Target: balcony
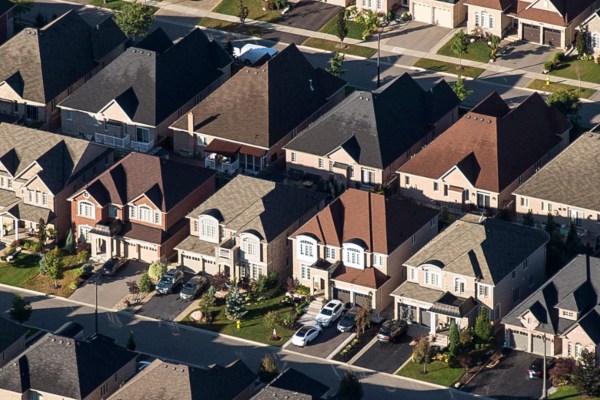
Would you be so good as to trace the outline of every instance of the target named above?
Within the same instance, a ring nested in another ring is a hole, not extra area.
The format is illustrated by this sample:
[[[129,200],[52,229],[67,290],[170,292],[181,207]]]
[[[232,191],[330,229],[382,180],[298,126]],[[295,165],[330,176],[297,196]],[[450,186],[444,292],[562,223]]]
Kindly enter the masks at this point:
[[[94,138],[97,143],[99,143],[119,148],[128,148],[130,143],[130,136],[126,135],[121,138],[109,135],[101,134],[96,132]]]
[[[231,175],[235,173],[239,168],[239,160],[231,160],[225,157],[217,156],[214,152],[205,158],[205,167],[220,172],[226,173]]]
[[[219,244],[217,250],[217,254],[219,258],[232,261],[235,263],[237,261],[239,254],[239,246],[236,245],[233,239],[227,239]]]
[[[148,142],[131,141],[130,144],[131,149],[136,151],[143,152],[147,152],[153,148],[154,146],[154,140],[151,140]]]

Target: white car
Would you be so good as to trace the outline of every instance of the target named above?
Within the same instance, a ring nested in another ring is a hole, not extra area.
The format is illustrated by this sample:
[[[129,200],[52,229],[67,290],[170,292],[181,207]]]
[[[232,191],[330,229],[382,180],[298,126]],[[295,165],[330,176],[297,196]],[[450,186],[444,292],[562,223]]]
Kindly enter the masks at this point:
[[[344,307],[343,303],[339,300],[331,300],[322,308],[315,318],[318,324],[323,326],[328,327],[339,318],[342,314]]]
[[[273,57],[279,52],[277,50],[263,46],[252,44],[247,44],[240,48],[234,48],[233,54],[238,60],[246,65],[253,65],[263,57],[266,55]]]
[[[316,325],[312,326],[307,325],[302,327],[296,332],[292,338],[292,344],[298,346],[303,347],[311,342],[321,333],[322,329],[320,326]]]

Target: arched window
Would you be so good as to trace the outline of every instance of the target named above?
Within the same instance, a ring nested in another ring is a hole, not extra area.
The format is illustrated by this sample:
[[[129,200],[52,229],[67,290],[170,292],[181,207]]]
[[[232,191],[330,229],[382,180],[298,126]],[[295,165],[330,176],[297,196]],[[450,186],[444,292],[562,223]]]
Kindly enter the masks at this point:
[[[300,254],[303,256],[310,257],[314,257],[314,253],[315,253],[314,249],[314,245],[311,241],[305,240],[301,240],[299,241],[300,245]]]
[[[143,205],[139,207],[139,219],[143,221],[149,222],[153,222],[153,213],[151,208],[147,206]]]
[[[259,242],[255,239],[249,236],[242,237],[241,249],[245,256],[244,258],[248,259],[248,257],[253,258],[258,258],[260,250],[259,249]]]
[[[360,245],[356,243],[350,242],[343,244],[343,261],[346,265],[351,267],[363,269],[365,266],[365,249]]]
[[[80,201],[78,204],[78,215],[81,216],[94,219],[95,217],[95,209],[94,205],[90,202],[86,201]]]
[[[218,225],[217,220],[211,217],[205,216],[200,217],[200,235],[201,239],[206,240],[212,242],[218,242]]]
[[[310,236],[304,235],[300,235],[296,237],[297,241],[297,258],[302,259],[308,261],[316,261],[318,255],[317,240]]]

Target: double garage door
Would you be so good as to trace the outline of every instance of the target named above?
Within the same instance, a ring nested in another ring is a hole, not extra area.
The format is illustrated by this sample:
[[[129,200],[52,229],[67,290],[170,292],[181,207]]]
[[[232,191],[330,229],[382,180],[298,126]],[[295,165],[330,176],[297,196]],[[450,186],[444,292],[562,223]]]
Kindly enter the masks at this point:
[[[540,43],[541,39],[543,44],[555,47],[560,47],[562,35],[561,31],[554,29],[544,28],[542,36],[541,33],[541,27],[527,24],[522,24],[522,39],[535,43]]]
[[[452,13],[450,10],[436,7],[427,4],[413,3],[413,11],[414,19],[417,21],[449,28],[453,28],[453,22]]]
[[[371,298],[367,295],[359,293],[354,293],[354,302],[364,308],[368,309],[372,308],[371,302]],[[334,298],[339,300],[344,303],[348,303],[352,301],[352,296],[350,291],[338,288],[334,288]]]

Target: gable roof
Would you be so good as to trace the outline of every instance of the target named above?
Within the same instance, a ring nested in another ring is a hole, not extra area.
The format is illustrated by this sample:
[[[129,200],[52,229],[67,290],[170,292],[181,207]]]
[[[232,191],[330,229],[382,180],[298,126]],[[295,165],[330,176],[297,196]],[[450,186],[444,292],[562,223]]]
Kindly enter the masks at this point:
[[[0,0],[0,16],[4,15],[5,14],[13,8],[15,7],[15,5],[12,1],[8,0]]]
[[[3,61],[0,65],[0,82],[5,81],[24,99],[46,104],[96,67],[98,61],[127,39],[110,17],[95,27],[91,27],[74,11],[69,11],[42,28],[26,28],[0,47],[0,52],[3,56]]]
[[[319,242],[330,245],[341,247],[343,243],[353,240],[360,240],[366,245],[368,251],[383,254],[389,254],[435,217],[440,211],[396,198],[386,198],[382,195],[351,188],[346,191],[293,233],[293,237],[302,234],[308,234],[316,237]]]
[[[513,193],[520,195],[591,210],[600,211],[600,171],[598,167],[598,154],[600,154],[600,134],[588,132],[582,135],[517,189]]]
[[[515,15],[519,18],[545,23],[562,26],[566,26],[583,12],[592,6],[596,0],[579,0],[575,1],[571,0],[549,0],[558,11],[558,13],[552,10],[546,10],[529,6],[533,3],[530,1],[517,1]]]
[[[4,352],[8,348],[13,345],[16,341],[27,334],[28,330],[24,327],[20,325],[1,317],[0,318],[0,353]],[[9,361],[7,360],[0,360],[0,364]]]
[[[153,126],[157,126],[216,80],[223,75],[221,70],[233,61],[216,41],[212,41],[197,27],[174,45],[160,27],[135,46],[130,48],[102,70],[59,105],[70,108],[94,113],[98,113],[114,99],[132,121]]]
[[[466,5],[469,6],[469,5],[505,11],[510,9],[516,5],[516,0],[467,0]]]
[[[203,214],[208,214],[216,217],[226,227],[240,233],[246,231],[254,231],[268,242],[274,239],[302,217],[327,197],[325,193],[311,191],[243,175],[238,175],[188,215],[192,218],[196,218]]]
[[[47,334],[17,358],[0,369],[0,388],[15,392],[22,393],[29,389],[39,390],[60,396],[77,399],[84,399],[124,366],[135,359],[137,354],[114,344],[112,339],[99,335],[85,341],[76,340],[71,338],[51,334]]]
[[[539,94],[535,93],[530,96],[518,106],[511,110],[495,91],[433,141],[399,169],[400,172],[437,179],[464,160],[467,156],[471,157],[470,172],[463,171],[474,187],[495,192],[501,192],[521,175],[561,142],[560,134],[566,132],[571,126],[567,119],[554,106],[548,107]]]
[[[167,212],[214,175],[214,171],[186,163],[181,163],[142,153],[132,152],[82,188],[78,193],[86,191],[102,206],[110,203],[123,206],[140,196],[144,195],[164,212]]]
[[[356,91],[288,144],[286,149],[324,156],[342,147],[361,165],[384,169],[431,131],[435,123],[458,105],[460,101],[445,81],[441,81],[428,91],[423,90],[409,74],[406,73],[373,92]],[[346,146],[350,144],[354,147],[351,151]]]
[[[331,388],[314,379],[313,379],[293,368],[288,368],[251,399],[254,400],[271,400],[274,398],[292,400],[306,400],[321,399]]]
[[[319,109],[327,103],[328,99],[345,85],[344,81],[320,69],[315,69],[293,43],[259,67],[245,67],[192,109],[194,121],[194,131],[237,142],[265,148],[271,147]],[[173,128],[188,131],[188,116],[184,116],[173,124]]]
[[[545,231],[514,223],[488,218],[479,223],[479,216],[468,214],[453,223],[406,261],[405,265],[415,267],[425,264],[431,264],[453,273],[476,278],[487,284],[496,284],[509,274],[535,251],[547,243],[549,236]]]
[[[391,278],[376,268],[371,268],[359,269],[351,267],[346,267],[343,263],[339,263],[332,272],[332,278],[337,281],[340,281],[374,289],[378,289],[386,282]]]

